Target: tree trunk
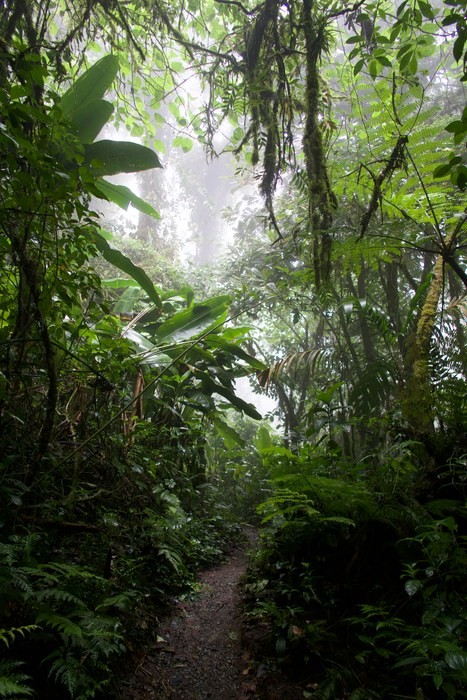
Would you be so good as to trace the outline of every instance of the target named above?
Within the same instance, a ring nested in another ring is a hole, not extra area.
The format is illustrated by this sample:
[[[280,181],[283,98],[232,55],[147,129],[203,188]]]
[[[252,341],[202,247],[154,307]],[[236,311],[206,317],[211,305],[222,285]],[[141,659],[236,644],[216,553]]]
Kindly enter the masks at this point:
[[[434,267],[433,275],[418,321],[415,336],[409,347],[405,360],[405,366],[412,366],[412,372],[402,399],[403,410],[405,417],[417,433],[426,434],[433,432],[434,428],[433,422],[434,416],[430,378],[429,357],[431,340],[436,324],[439,302],[444,286],[444,258],[439,254]],[[449,245],[449,237],[445,244]]]

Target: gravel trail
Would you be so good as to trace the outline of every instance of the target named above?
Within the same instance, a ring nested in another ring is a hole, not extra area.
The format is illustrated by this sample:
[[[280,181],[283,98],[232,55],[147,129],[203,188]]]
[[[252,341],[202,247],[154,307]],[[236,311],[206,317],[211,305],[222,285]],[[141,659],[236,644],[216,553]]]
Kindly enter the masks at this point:
[[[179,603],[172,618],[162,623],[158,631],[159,641],[141,660],[132,679],[126,687],[121,689],[119,700],[229,700],[246,700],[254,697],[247,675],[247,655],[243,653],[241,646],[241,622],[238,585],[240,577],[245,573],[248,561],[248,549],[246,546],[233,553],[227,562],[200,574],[201,593],[192,601]],[[252,532],[250,539],[255,539]]]

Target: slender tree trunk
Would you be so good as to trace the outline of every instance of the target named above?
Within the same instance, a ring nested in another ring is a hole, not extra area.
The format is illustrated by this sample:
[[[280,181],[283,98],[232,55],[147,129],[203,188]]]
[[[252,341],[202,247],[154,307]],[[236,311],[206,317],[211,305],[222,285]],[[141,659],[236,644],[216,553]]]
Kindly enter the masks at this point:
[[[400,355],[403,356],[404,352],[404,340],[401,333],[400,294],[399,296],[399,266],[395,259],[393,262],[382,263],[380,267],[380,275],[386,295],[386,302],[393,332],[397,342]]]
[[[374,343],[370,328],[364,308],[359,308],[358,315],[365,357],[367,365],[371,365],[375,362],[376,356]],[[363,260],[362,260],[360,272],[358,276],[358,298],[367,301],[367,291],[366,287],[367,269]]]
[[[436,326],[439,302],[444,286],[444,259],[440,254],[436,260],[431,281],[418,321],[414,337],[409,347],[405,360],[405,366],[412,366],[412,371],[402,401],[404,415],[417,433],[428,434],[434,431],[433,421],[434,417],[430,378],[429,357],[432,335]],[[445,243],[449,245],[449,237]]]

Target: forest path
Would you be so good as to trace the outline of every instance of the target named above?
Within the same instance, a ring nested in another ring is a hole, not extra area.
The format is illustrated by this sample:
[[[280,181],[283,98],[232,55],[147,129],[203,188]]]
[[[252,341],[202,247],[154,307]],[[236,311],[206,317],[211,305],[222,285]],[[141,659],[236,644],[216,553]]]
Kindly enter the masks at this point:
[[[239,580],[246,570],[248,562],[248,552],[256,539],[256,532],[246,527],[249,543],[235,551],[226,563],[201,573],[198,578],[202,587],[200,595],[190,602],[179,602],[174,616],[161,624],[157,635],[165,641],[160,641],[144,656],[128,686],[120,691],[120,700],[206,700],[245,700],[256,696],[248,690],[250,685],[244,673],[247,660],[241,648],[241,614],[239,610]]]

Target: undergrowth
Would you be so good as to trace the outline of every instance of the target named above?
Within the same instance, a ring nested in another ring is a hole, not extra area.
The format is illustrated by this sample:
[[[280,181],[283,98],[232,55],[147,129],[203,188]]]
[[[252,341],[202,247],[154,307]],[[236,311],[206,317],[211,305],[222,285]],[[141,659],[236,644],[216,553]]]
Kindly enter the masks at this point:
[[[176,596],[192,591],[197,570],[221,560],[241,535],[241,529],[216,487],[207,482],[195,488],[184,475],[160,476],[149,462],[138,467],[139,448],[128,455],[126,463],[115,464],[114,487],[118,493],[126,489],[126,508],[120,498],[97,498],[85,507],[78,503],[65,516],[37,519],[42,525],[19,526],[14,534],[4,526],[0,544],[0,697],[86,700],[90,698],[111,698],[117,693],[112,684],[118,660],[150,642],[157,635],[158,616]],[[71,527],[70,519],[74,521],[75,532]]]
[[[322,700],[343,697],[359,700],[375,698],[451,699],[460,698],[467,682],[467,620],[465,568],[467,564],[466,509],[459,489],[456,497],[440,498],[441,493],[431,493],[429,499],[417,498],[417,479],[406,453],[404,470],[398,469],[391,483],[386,469],[378,489],[374,477],[354,481],[352,468],[339,467],[340,479],[325,477],[318,458],[311,459],[307,449],[284,460],[285,450],[279,447],[276,461],[272,449],[268,455],[276,491],[258,509],[262,516],[261,547],[243,584],[250,627],[260,622],[269,630],[260,648],[254,651],[259,659],[266,654],[271,671],[279,670],[302,682],[304,697]]]

